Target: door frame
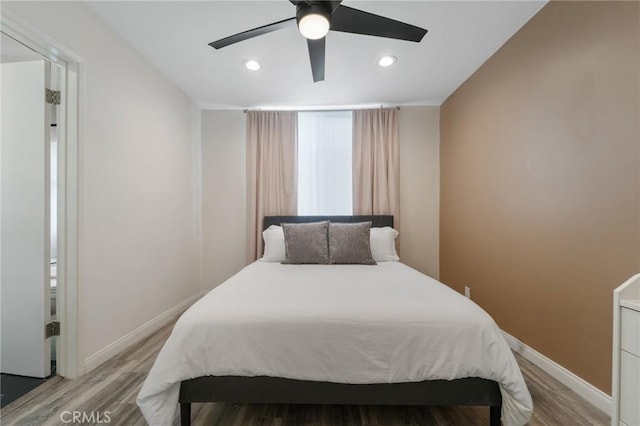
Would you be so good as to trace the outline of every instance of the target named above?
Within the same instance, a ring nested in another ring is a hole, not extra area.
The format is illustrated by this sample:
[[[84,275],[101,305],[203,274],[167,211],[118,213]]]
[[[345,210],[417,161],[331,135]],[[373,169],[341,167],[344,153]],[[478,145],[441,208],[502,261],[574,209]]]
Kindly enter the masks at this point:
[[[83,108],[84,78],[84,64],[81,57],[37,28],[25,22],[4,7],[0,19],[0,30],[61,67],[61,99],[58,118],[58,231],[57,278],[57,319],[61,325],[60,335],[57,341],[57,374],[70,379],[78,377],[85,372],[80,359],[80,327],[81,322],[80,295],[79,243],[81,216],[80,206],[81,182],[80,178],[83,130],[78,114]]]

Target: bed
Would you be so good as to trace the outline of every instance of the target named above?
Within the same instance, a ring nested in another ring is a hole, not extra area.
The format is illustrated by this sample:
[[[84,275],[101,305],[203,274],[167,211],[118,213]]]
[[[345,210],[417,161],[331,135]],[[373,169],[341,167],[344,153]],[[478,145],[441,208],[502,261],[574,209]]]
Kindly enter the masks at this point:
[[[137,403],[151,425],[190,424],[190,404],[196,402],[394,405],[468,405],[489,407],[491,425],[522,425],[529,420],[532,410],[531,398],[518,366],[499,329],[488,314],[476,305],[441,283],[399,262],[381,262],[375,266],[353,265],[285,265],[258,261],[248,266],[206,295],[182,315],[158,357],[138,396]],[[264,229],[274,224],[308,222],[326,219],[336,222],[354,222],[371,221],[374,227],[393,226],[392,216],[271,216],[264,219]]]

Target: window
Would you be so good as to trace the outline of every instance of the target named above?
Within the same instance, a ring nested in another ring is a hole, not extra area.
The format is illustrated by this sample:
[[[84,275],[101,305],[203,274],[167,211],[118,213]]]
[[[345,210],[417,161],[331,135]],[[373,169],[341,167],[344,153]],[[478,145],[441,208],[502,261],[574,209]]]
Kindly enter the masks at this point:
[[[320,112],[298,112],[298,215],[352,215],[352,111],[322,111]]]

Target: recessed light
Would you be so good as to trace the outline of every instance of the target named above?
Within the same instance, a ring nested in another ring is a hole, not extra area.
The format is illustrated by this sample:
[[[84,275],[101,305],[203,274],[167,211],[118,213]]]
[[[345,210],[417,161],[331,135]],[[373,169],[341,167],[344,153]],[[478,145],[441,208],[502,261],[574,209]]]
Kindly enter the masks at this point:
[[[248,69],[252,71],[256,71],[260,69],[261,67],[261,63],[255,60],[245,60],[243,63],[244,66]]]
[[[378,61],[378,65],[382,67],[388,67],[394,64],[397,60],[396,56],[387,55],[386,56],[382,56]]]

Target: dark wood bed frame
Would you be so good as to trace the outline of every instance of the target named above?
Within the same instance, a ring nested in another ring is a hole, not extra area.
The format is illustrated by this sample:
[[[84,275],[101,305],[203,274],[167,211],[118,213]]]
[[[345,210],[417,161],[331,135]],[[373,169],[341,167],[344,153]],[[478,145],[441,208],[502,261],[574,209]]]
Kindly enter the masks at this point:
[[[237,376],[204,376],[181,382],[179,399],[181,426],[191,425],[191,403],[200,402],[282,404],[327,404],[350,405],[376,405],[473,406],[490,406],[490,426],[500,426],[502,396],[497,382],[475,377],[452,380],[431,380],[419,382],[380,384],[347,384],[299,380],[262,376],[253,377]],[[336,222],[356,222],[371,221],[374,227],[393,226],[393,216],[375,215],[373,216],[268,216],[263,219],[263,230],[273,224],[313,222],[327,219]]]

